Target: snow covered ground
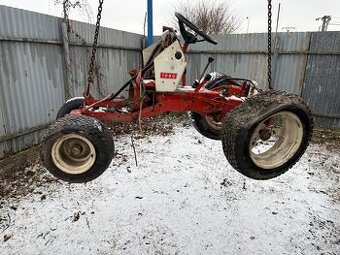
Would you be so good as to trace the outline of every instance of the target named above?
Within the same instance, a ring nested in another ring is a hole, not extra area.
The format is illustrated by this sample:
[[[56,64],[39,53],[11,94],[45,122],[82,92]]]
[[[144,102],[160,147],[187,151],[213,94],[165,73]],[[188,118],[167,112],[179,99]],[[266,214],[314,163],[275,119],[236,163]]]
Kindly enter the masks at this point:
[[[142,139],[134,140],[138,161],[136,165],[129,135],[116,136],[115,141],[117,154],[108,170],[96,180],[85,184],[69,184],[62,182],[54,182],[35,187],[28,195],[15,198],[9,198],[2,202],[0,210],[1,224],[0,254],[340,254],[340,156],[338,151],[331,152],[319,145],[312,144],[298,164],[285,174],[275,179],[264,181],[257,181],[244,177],[230,167],[224,156],[220,142],[204,138],[191,127],[177,125],[174,134],[166,136],[150,136]],[[31,169],[36,172],[43,167],[36,165]]]

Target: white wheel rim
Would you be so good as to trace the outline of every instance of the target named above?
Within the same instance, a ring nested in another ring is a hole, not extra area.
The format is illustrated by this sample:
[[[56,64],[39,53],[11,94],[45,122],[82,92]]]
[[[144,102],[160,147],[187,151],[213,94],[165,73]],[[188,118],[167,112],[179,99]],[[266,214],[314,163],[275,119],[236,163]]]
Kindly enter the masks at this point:
[[[300,119],[295,113],[284,111],[275,114],[260,123],[255,129],[250,140],[249,147],[250,157],[255,165],[264,169],[273,169],[283,165],[291,159],[297,152],[301,144],[303,136],[303,127]],[[263,140],[260,135],[260,131],[265,129],[270,131],[270,138]]]
[[[214,117],[206,116],[205,117],[206,121],[209,126],[216,130],[221,131],[222,131],[222,122],[215,121],[213,118]]]
[[[76,175],[84,173],[90,169],[93,165],[96,159],[96,152],[94,147],[92,143],[86,138],[80,135],[76,134],[66,134],[58,139],[52,146],[51,154],[53,162],[60,170],[68,174]]]

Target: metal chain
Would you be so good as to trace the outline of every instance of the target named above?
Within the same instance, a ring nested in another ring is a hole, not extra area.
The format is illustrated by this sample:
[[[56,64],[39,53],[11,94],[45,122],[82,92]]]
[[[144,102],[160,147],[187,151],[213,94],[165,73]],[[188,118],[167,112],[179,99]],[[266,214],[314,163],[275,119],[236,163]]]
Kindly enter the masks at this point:
[[[88,72],[88,79],[87,96],[89,93],[89,88],[91,83],[92,85],[93,81],[93,72],[95,61],[96,52],[100,26],[100,22],[101,18],[102,7],[104,0],[99,0],[99,4],[98,9],[97,19],[94,37],[94,41],[92,47],[92,51],[90,63],[90,68]]]
[[[269,89],[270,89],[274,88],[272,86],[271,67],[271,56],[272,52],[271,47],[271,41],[272,23],[272,6],[271,1],[273,0],[268,0],[268,83]]]

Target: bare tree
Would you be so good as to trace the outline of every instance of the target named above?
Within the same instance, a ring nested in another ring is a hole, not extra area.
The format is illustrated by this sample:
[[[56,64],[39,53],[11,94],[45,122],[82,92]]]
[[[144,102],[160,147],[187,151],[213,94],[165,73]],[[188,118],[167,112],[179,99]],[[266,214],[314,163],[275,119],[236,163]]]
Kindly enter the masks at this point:
[[[88,22],[91,22],[93,15],[91,7],[88,1],[89,0],[55,0],[54,3],[54,5],[61,5],[63,10],[63,15],[64,19],[68,19],[69,14],[71,10],[76,10],[80,15],[86,17]]]
[[[184,1],[178,1],[175,6],[175,10],[183,15],[191,21],[203,31],[209,34],[227,34],[235,32],[239,28],[240,24],[239,19],[232,11],[228,0],[221,1],[215,0],[210,1],[204,0],[200,0],[198,3],[191,0]]]

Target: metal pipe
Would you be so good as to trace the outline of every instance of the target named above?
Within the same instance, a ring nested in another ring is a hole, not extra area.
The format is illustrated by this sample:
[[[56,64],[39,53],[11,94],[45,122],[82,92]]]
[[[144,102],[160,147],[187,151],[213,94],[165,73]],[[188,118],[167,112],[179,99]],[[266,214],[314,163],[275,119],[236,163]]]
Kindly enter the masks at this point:
[[[153,42],[153,10],[152,3],[153,5],[153,0],[147,0],[147,5],[148,23],[148,28],[147,45],[150,46]]]
[[[205,67],[199,79],[199,83],[201,81],[210,64],[214,61],[214,58],[210,56],[208,59],[208,62]]]
[[[279,22],[280,15],[280,11],[281,3],[279,3],[277,17],[276,28],[275,33],[277,34]]]

